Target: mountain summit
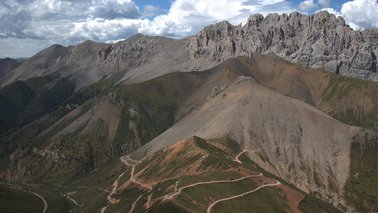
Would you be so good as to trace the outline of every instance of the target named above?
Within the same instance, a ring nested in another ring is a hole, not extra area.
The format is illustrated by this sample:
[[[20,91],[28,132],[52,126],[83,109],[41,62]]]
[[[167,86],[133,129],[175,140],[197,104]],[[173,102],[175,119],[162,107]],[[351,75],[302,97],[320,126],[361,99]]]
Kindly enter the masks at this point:
[[[272,53],[294,63],[307,67],[318,68],[345,76],[377,81],[378,30],[366,30],[362,32],[356,31],[349,27],[342,18],[329,13],[326,10],[312,15],[306,15],[295,12],[288,15],[269,14],[265,17],[259,14],[251,15],[245,25],[233,26],[226,21],[206,27],[195,36],[191,38],[189,49],[193,58],[206,58],[212,61],[223,61],[229,58],[239,56],[245,56],[250,57]]]

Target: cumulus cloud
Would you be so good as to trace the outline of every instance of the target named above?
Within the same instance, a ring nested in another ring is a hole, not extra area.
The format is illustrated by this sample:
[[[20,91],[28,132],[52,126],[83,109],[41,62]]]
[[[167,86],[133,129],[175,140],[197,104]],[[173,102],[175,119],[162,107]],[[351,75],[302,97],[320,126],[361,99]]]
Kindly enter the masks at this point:
[[[174,0],[169,9],[165,11],[154,5],[145,5],[140,9],[133,0],[32,0],[1,0],[0,5],[0,57],[11,56],[11,57],[28,56],[53,43],[58,43],[64,45],[72,45],[88,39],[105,42],[113,42],[125,39],[137,32],[150,35],[160,35],[179,38],[193,34],[207,25],[226,20],[233,24],[245,23],[251,13],[261,13],[265,15],[269,13],[289,13],[296,10],[309,12],[322,8],[334,14],[343,16],[353,28],[358,29],[377,27],[378,13],[377,2],[372,0],[355,0],[345,3],[339,12],[330,7],[330,0],[304,0],[297,6],[287,0],[219,0],[215,2],[211,0]]]
[[[328,8],[330,7],[330,0],[319,0],[319,4],[323,7]]]
[[[313,1],[315,0],[306,0],[302,2],[301,2],[298,7],[300,7],[298,8],[302,11],[309,11],[315,9],[319,7],[319,5],[318,5]]]
[[[337,17],[342,16],[342,14],[334,9],[332,8],[322,8],[321,10],[315,11],[317,12],[322,11],[326,11],[330,13],[331,14],[333,14]]]
[[[68,31],[73,28],[75,22],[80,22],[89,18],[91,19],[102,18],[106,19],[125,18],[131,19],[139,17],[139,12],[137,7],[133,1],[127,0],[103,0],[81,1],[59,0],[28,1],[24,0],[8,0],[0,2],[0,26],[0,32],[3,37],[32,38],[37,39],[58,39],[60,38],[67,39]]]
[[[75,23],[73,30],[69,33],[69,37],[81,40],[87,39],[91,39],[99,41],[114,42],[119,40],[124,39],[138,33],[138,29],[139,29],[143,22],[148,22],[148,20],[130,19],[110,19],[112,20],[106,19],[97,18],[95,19],[91,19],[81,22]]]
[[[354,1],[350,1],[343,4],[341,9],[341,13],[344,18],[349,25],[356,30],[362,30],[366,28],[378,28],[378,4],[376,0],[352,0]]]
[[[158,6],[146,5],[141,9],[131,0],[84,0],[80,1],[66,0],[2,0],[0,4],[0,43],[7,43],[11,41],[24,39],[30,41],[35,40],[35,52],[39,47],[42,40],[48,45],[52,43],[59,43],[63,45],[71,45],[87,39],[106,42],[112,42],[124,39],[138,32],[151,35],[160,35],[178,38],[193,34],[207,25],[228,19],[233,25],[245,22],[251,13],[288,12],[292,10],[290,3],[285,0],[220,0],[215,3],[211,0],[175,0],[167,12],[162,11]],[[28,52],[20,51],[20,56],[25,56]]]
[[[162,35],[174,37],[180,37],[192,34],[209,24],[215,23],[223,20],[227,20],[234,24],[244,23],[251,14],[259,12],[265,14],[272,12],[282,13],[290,11],[291,8],[289,3],[284,0],[270,0],[272,1],[264,0],[255,1],[247,0],[219,0],[215,4],[213,0],[176,0],[171,6],[167,14],[155,17],[151,22],[143,24],[139,30],[141,33],[157,35]]]

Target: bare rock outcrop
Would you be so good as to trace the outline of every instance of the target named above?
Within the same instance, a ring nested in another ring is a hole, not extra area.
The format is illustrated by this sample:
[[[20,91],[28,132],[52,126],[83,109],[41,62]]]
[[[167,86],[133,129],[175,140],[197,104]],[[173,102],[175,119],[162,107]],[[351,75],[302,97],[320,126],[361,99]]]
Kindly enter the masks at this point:
[[[199,32],[196,36],[192,37],[188,47],[190,54],[193,59],[201,59],[205,58],[210,61],[221,62],[229,58],[240,56],[254,57],[254,56],[272,53],[294,63],[313,68],[320,68],[335,73],[346,76],[369,80],[378,80],[377,74],[378,36],[378,30],[355,31],[347,25],[343,19],[325,11],[322,11],[309,16],[295,12],[288,15],[269,14],[265,17],[259,14],[251,15],[245,25],[234,26],[226,21],[213,25],[208,26]]]

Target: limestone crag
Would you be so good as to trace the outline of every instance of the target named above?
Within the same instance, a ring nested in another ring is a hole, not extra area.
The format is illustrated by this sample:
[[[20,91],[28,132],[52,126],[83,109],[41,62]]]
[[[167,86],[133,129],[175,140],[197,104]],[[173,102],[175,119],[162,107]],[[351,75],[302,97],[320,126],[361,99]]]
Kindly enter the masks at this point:
[[[295,12],[288,15],[269,14],[265,17],[259,14],[251,15],[245,25],[234,26],[226,21],[206,27],[195,36],[191,40],[188,46],[192,59],[201,59],[205,58],[211,61],[220,62],[232,57],[243,56],[249,57],[272,53],[294,63],[313,68],[319,68],[346,76],[369,80],[378,80],[376,69],[378,50],[378,30],[355,31],[346,24],[343,18],[330,14],[326,11],[322,11],[309,16]]]

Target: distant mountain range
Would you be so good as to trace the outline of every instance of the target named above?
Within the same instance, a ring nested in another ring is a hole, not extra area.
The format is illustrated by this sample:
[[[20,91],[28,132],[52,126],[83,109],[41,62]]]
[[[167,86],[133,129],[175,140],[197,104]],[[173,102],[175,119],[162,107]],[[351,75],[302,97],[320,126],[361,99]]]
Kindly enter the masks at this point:
[[[319,12],[310,16],[297,13],[286,14],[252,15],[244,26],[234,26],[225,21],[205,28],[196,35],[178,40],[168,38],[137,35],[115,44],[98,43],[91,41],[68,47],[53,45],[21,63],[11,59],[0,60],[0,188],[6,194],[0,194],[0,208],[15,212],[31,209],[55,212],[115,212],[119,211],[140,212],[248,212],[252,209],[261,212],[378,212],[378,87],[377,80],[378,30],[353,31],[342,19],[326,12]],[[23,199],[29,204],[23,209],[15,203]]]

